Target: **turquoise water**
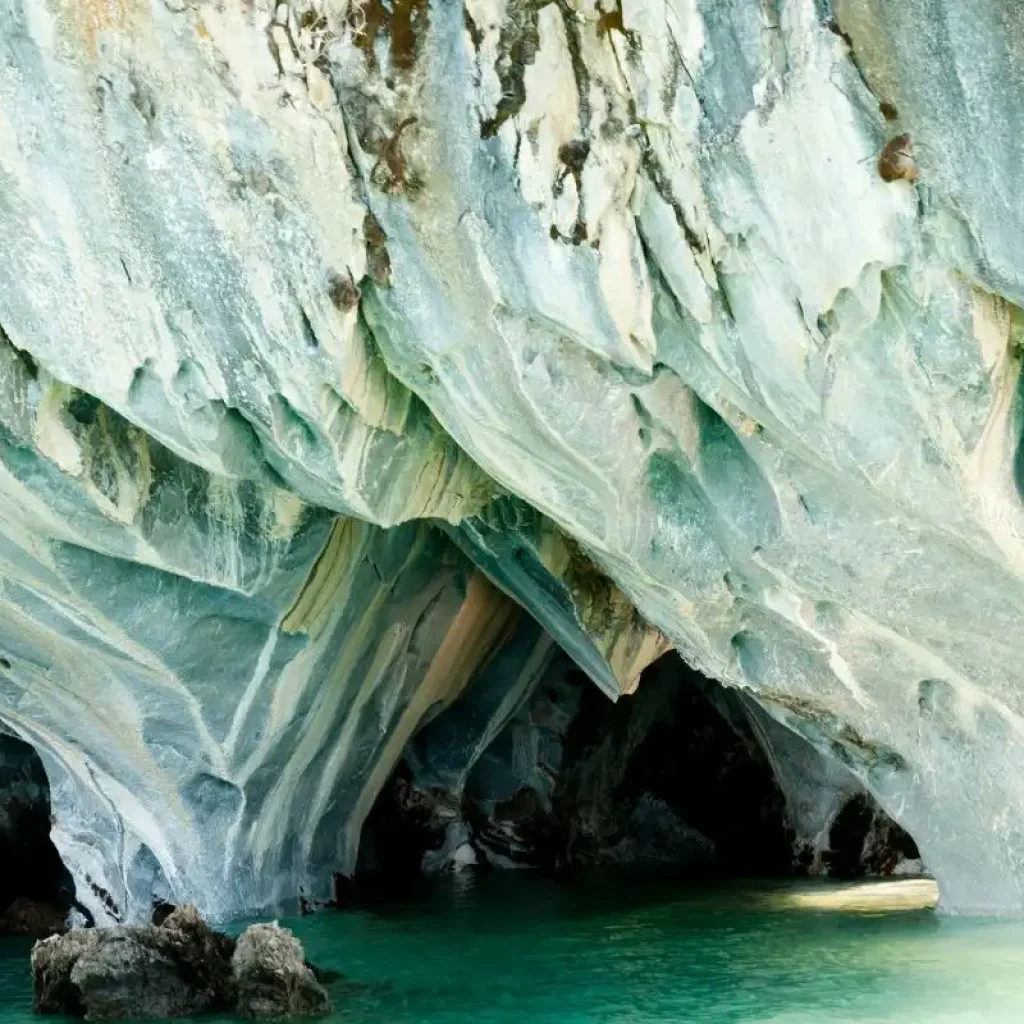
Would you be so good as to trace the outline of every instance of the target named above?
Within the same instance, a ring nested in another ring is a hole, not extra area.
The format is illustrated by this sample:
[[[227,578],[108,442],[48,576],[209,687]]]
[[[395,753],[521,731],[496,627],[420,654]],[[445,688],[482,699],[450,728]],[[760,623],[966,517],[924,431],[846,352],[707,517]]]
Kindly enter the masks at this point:
[[[866,913],[820,908],[821,903],[863,894],[863,889],[735,886],[698,890],[605,877],[569,885],[504,872],[479,879],[453,879],[414,903],[359,913],[332,912],[287,922],[305,943],[311,960],[344,973],[348,980],[331,987],[336,1009],[330,1024],[679,1024],[894,1022],[908,1024],[1024,1022],[1024,923],[940,918],[926,909]],[[9,943],[0,948],[0,1022],[22,1024],[32,1019],[26,943]],[[920,882],[905,890],[884,890],[904,902],[920,902]]]

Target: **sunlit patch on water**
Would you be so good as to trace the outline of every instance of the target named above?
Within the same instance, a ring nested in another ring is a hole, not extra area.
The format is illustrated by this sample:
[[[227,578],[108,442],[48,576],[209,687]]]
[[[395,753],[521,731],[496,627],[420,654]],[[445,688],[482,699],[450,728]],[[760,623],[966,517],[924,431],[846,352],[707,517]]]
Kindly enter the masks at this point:
[[[933,909],[937,905],[939,894],[937,883],[933,879],[916,878],[885,881],[874,881],[836,885],[823,885],[777,893],[773,897],[780,907],[821,911],[879,913]]]

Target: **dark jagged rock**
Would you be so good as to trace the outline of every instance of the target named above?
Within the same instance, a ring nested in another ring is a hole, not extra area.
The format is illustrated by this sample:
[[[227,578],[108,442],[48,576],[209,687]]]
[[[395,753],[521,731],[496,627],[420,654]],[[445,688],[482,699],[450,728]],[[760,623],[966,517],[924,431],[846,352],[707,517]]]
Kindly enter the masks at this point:
[[[792,847],[787,827],[785,801],[766,758],[743,715],[728,693],[690,669],[677,657],[671,655],[650,669],[637,693],[612,705],[587,687],[567,738],[567,766],[555,790],[554,804],[564,832],[564,855],[570,863],[659,862],[697,870],[715,869],[731,873],[774,875],[789,873],[792,865]]]
[[[217,1012],[241,1012],[248,1016],[300,1015],[323,1011],[328,998],[304,963],[301,946],[290,934],[273,926],[252,926],[238,942],[209,928],[193,906],[177,907],[160,925],[79,930],[38,942],[31,953],[36,1012],[102,1020],[190,1017]],[[273,994],[275,981],[287,999],[254,999],[252,993],[267,990]],[[266,931],[287,937],[287,941],[267,942]],[[238,945],[243,948],[243,956],[236,957]]]
[[[151,923],[156,926],[162,925],[174,912],[177,908],[173,904],[160,900],[154,900],[153,910],[151,918]]]
[[[438,847],[442,833],[436,814],[422,814],[424,806],[446,806],[450,818],[459,819],[480,862],[559,868],[615,863],[656,863],[691,870],[781,874],[792,870],[794,855],[786,817],[786,804],[767,758],[738,701],[672,656],[646,672],[638,691],[613,704],[564,663],[556,666],[470,771],[460,807],[418,784],[405,767],[400,778],[402,800],[386,798],[391,835],[398,834],[404,806],[420,813],[404,827],[418,826],[419,850]],[[418,762],[423,779],[439,777],[420,744],[406,755]],[[437,858],[429,853],[421,862],[428,868]],[[446,837],[445,849],[456,850]]]
[[[275,924],[259,924],[249,928],[239,939],[232,958],[232,965],[236,988],[236,1011],[248,1017],[308,1016],[326,1014],[330,1008],[328,995],[305,960],[302,947],[290,931]]]
[[[37,943],[32,954],[36,1012],[46,1014],[63,1014],[108,1020],[134,1017],[171,1018],[228,1010],[234,1001],[231,961],[235,941],[211,930],[192,906],[176,909],[161,925],[75,931]]]
[[[655,863],[691,870],[778,874],[791,872],[795,860],[785,798],[739,700],[688,667],[677,657],[669,657],[647,672],[638,691],[612,704],[564,661],[556,664],[503,730],[485,749],[470,736],[459,741],[478,758],[462,767],[448,763],[454,754],[441,717],[409,750],[368,819],[361,867],[387,867],[392,878],[475,863],[561,868],[613,863]],[[451,713],[463,720],[473,717],[456,706]]]
[[[416,786],[408,763],[403,761],[398,765],[375,802],[364,826],[356,872],[364,885],[375,879],[382,881],[409,878],[419,873],[424,853],[441,846],[448,821],[459,813],[446,792]]]

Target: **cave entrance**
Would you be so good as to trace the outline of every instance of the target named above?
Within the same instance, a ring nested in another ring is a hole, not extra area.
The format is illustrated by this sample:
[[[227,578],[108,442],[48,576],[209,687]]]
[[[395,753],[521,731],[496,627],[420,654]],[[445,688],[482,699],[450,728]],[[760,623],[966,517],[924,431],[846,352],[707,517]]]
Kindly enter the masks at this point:
[[[51,812],[49,783],[41,759],[32,745],[10,734],[0,732],[0,933],[50,934],[62,928],[75,902],[74,883],[51,838]]]
[[[786,792],[776,771],[787,750],[772,750],[748,696],[707,679],[672,652],[647,669],[634,693],[613,704],[566,658],[555,664],[530,697],[481,754],[471,735],[462,743],[474,760],[453,773],[452,730],[433,726],[413,740],[363,828],[359,874],[400,877],[480,865],[568,870],[607,865],[655,868],[696,876],[763,878],[824,874],[847,878],[890,873],[914,864],[918,854],[911,837],[884,813],[851,775],[844,786],[813,795],[813,803],[828,810],[809,830],[797,804],[807,793]],[[787,748],[808,760],[821,757],[800,738],[788,733]]]
[[[735,695],[690,669],[678,656],[666,655],[645,673],[635,694],[611,705],[593,686],[582,690],[579,710],[566,734],[566,771],[556,794],[555,811],[561,829],[565,863],[575,866],[616,862],[665,866],[689,872],[747,876],[778,876],[790,873],[793,857],[784,796]]]

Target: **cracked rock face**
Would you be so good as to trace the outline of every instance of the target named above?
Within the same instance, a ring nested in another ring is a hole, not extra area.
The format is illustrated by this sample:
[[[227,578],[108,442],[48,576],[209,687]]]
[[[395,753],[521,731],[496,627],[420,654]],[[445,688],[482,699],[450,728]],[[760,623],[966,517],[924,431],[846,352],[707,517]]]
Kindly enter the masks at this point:
[[[1024,612],[1019,387],[1022,285],[1017,194],[1023,21],[1000,0],[671,0],[362,0],[0,0],[0,319],[0,720],[39,751],[51,784],[55,839],[84,906],[103,920],[145,918],[154,895],[223,917],[298,893],[325,895],[331,874],[355,869],[362,823],[408,740],[504,658],[483,734],[497,734],[555,647],[563,648],[610,697],[632,690],[642,669],[668,648],[754,702],[783,765],[792,732],[850,774],[914,837],[951,910],[1024,910],[1024,782],[1017,626]]]

